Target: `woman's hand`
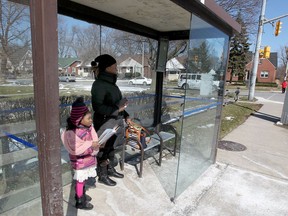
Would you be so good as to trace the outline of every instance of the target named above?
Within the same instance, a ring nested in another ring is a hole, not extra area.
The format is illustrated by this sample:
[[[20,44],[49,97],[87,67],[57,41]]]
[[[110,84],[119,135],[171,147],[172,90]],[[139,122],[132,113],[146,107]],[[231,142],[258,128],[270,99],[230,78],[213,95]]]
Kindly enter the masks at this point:
[[[127,106],[128,106],[128,102],[127,98],[124,98],[120,100],[118,104],[119,108],[119,112],[120,112],[124,111]]]
[[[128,105],[128,103],[126,103],[120,107],[119,108],[119,112],[121,112],[125,110]]]
[[[128,117],[125,119],[126,123],[126,124],[130,124],[131,123],[131,119]]]

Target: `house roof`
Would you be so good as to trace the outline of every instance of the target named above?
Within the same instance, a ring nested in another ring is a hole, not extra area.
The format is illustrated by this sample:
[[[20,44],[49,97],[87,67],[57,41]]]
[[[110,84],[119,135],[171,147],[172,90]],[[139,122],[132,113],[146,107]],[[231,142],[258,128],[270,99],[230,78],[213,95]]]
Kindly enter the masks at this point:
[[[260,64],[260,60],[261,60],[262,65],[264,61],[265,63],[273,65],[275,68],[275,65],[269,60],[271,59],[267,59],[264,58],[260,59],[259,62]],[[252,61],[251,61],[247,63],[245,67],[251,69],[252,69]],[[258,69],[259,71],[259,66]]]
[[[31,52],[28,47],[12,46],[10,46],[9,49],[9,59],[12,64],[12,65],[17,66],[23,61],[23,57],[25,56],[27,52]]]
[[[119,65],[126,60],[130,58],[134,60],[140,64],[142,65],[142,55],[139,54],[135,55],[131,55],[125,54],[123,55],[122,55],[118,57],[116,57],[117,63]],[[146,66],[150,66],[149,65],[148,61],[149,57],[148,55],[144,55],[144,64],[145,68]]]
[[[141,64],[130,57],[128,58],[120,63],[121,64],[117,64],[121,67],[132,67],[136,66],[138,67],[142,67],[142,64]]]
[[[278,65],[278,53],[276,52],[272,52],[271,51],[269,60],[277,69]]]
[[[270,54],[270,58],[267,59],[277,68],[278,66],[278,53],[276,52],[271,52]],[[249,64],[252,60],[254,53],[253,54],[250,50],[248,53],[248,58],[249,62],[246,64]]]
[[[169,61],[167,61],[166,65],[166,69],[169,71],[179,71],[185,69],[185,67],[175,58],[170,59]]]
[[[79,62],[81,61],[77,59],[79,58],[58,58],[58,65],[63,68],[67,67],[74,63],[75,61],[79,61]]]

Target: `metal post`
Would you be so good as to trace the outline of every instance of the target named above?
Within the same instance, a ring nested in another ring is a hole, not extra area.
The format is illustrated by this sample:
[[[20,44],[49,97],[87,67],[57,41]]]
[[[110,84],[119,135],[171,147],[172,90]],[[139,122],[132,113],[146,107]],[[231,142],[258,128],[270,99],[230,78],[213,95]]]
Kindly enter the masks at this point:
[[[37,140],[38,149],[39,169],[42,206],[42,213],[46,216],[63,216],[63,201],[62,182],[61,159],[59,116],[59,107],[58,56],[57,47],[58,49],[57,20],[57,0],[30,0],[32,43],[33,67],[33,76],[36,118]]]
[[[158,44],[157,67],[156,65],[156,87],[155,91],[156,95],[155,98],[154,117],[154,121],[153,125],[155,126],[161,122],[162,106],[163,83],[164,73],[166,69],[167,56],[169,43],[169,40],[165,38],[160,38]]]
[[[144,48],[145,48],[144,45],[144,41],[142,41],[142,77],[145,76],[144,71],[144,53],[145,55]]]
[[[281,123],[285,125],[288,125],[288,97],[287,90],[286,88],[285,95],[285,96],[283,108],[281,118]],[[286,48],[286,57],[287,55],[286,68],[285,73],[283,81],[287,79],[288,63],[288,48]]]
[[[255,89],[256,80],[258,68],[259,54],[260,47],[261,43],[263,28],[263,23],[265,19],[265,16],[266,0],[263,0],[262,3],[261,14],[259,18],[259,22],[257,38],[255,49],[254,60],[253,64],[253,68],[251,76],[251,81],[249,84],[249,91],[248,100],[252,100],[254,99]]]

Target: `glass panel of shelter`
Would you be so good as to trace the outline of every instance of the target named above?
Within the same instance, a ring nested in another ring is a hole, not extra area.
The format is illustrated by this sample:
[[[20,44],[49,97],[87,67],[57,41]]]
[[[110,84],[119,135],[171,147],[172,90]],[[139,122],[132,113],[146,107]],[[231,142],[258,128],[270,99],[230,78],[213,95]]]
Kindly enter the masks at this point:
[[[193,85],[193,80],[186,79],[189,87],[185,89],[183,122],[181,134],[181,140],[177,178],[177,183],[175,193],[175,197],[179,196],[182,192],[192,184],[215,160],[215,149],[217,141],[218,131],[220,122],[218,120],[222,104],[223,87],[228,50],[229,39],[227,35],[195,15],[192,15],[189,44],[187,67],[186,76],[188,78],[190,74],[195,75],[199,85]]]
[[[30,16],[29,7],[26,5],[19,4],[9,1],[1,1],[1,8],[6,8],[6,10],[1,11],[1,15],[6,18],[1,20],[3,28],[7,29],[8,45],[5,49],[0,46],[0,52],[6,52],[1,57],[1,63],[6,62],[6,64],[1,64],[1,90],[0,105],[1,109],[0,114],[0,214],[10,210],[18,206],[28,202],[40,196],[38,160],[38,145],[36,139],[35,112],[34,105],[32,51],[31,46],[28,45],[31,40],[31,32],[29,19],[26,18]],[[41,214],[41,204],[38,204],[39,214]],[[6,56],[5,60],[3,56]]]

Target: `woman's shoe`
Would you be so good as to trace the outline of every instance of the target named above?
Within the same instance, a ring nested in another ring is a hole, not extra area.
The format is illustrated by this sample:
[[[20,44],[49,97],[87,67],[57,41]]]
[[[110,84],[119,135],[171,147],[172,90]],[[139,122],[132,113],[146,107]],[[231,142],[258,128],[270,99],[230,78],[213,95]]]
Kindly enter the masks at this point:
[[[115,186],[117,183],[111,179],[109,178],[107,168],[107,164],[102,164],[99,166],[99,173],[98,182],[101,183],[102,183],[108,186]],[[100,166],[103,165],[105,165],[104,166]]]
[[[109,164],[108,167],[108,175],[113,177],[120,178],[124,178],[124,174],[122,174],[118,172],[117,172],[115,168]]]

